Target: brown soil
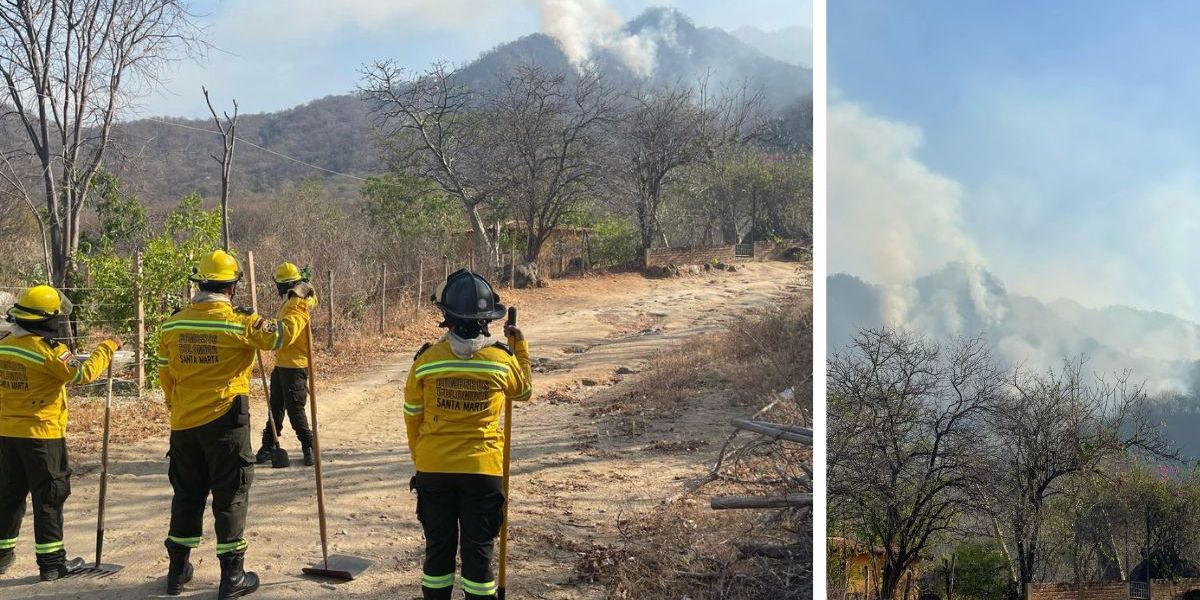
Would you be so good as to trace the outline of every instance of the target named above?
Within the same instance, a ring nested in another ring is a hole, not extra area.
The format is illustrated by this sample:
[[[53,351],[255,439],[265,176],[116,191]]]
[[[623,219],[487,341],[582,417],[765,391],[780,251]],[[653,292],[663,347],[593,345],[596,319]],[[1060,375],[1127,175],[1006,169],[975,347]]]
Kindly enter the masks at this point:
[[[535,374],[535,398],[515,408],[508,596],[516,598],[573,599],[605,597],[602,587],[578,579],[576,567],[594,544],[614,541],[618,516],[655,509],[686,480],[706,470],[727,430],[728,418],[746,412],[715,393],[692,399],[686,410],[643,413],[611,407],[636,401],[638,392],[656,384],[657,364],[668,364],[673,346],[704,342],[704,336],[745,311],[787,297],[811,301],[811,273],[793,263],[755,263],[738,272],[657,281],[626,273],[561,281],[546,289],[500,293],[519,308],[534,358],[547,366]],[[432,334],[432,323],[423,323],[380,349],[379,340],[360,342],[358,355],[344,347],[320,371],[330,376],[318,384],[330,552],[368,557],[376,564],[359,579],[345,584],[305,579],[299,571],[321,557],[312,468],[257,469],[246,536],[250,544],[246,564],[264,579],[256,598],[356,597],[417,599],[423,542],[408,481],[412,474],[400,408],[404,379],[420,335]],[[24,523],[15,566],[0,581],[0,598],[130,599],[161,596],[167,563],[161,541],[166,535],[171,492],[166,476],[166,432],[155,409],[128,405],[122,410],[111,454],[105,561],[126,565],[118,575],[102,580],[69,579],[51,584],[36,583],[30,518]],[[74,492],[66,506],[68,554],[91,558],[98,492],[97,454],[89,442],[75,456]],[[210,518],[206,517],[205,540],[193,557],[197,572],[184,597],[214,595],[218,576]],[[297,461],[300,450],[290,430],[285,430],[283,442]],[[73,417],[94,423],[94,406]],[[254,421],[261,428],[261,394]],[[632,368],[634,374],[617,374],[618,367]]]

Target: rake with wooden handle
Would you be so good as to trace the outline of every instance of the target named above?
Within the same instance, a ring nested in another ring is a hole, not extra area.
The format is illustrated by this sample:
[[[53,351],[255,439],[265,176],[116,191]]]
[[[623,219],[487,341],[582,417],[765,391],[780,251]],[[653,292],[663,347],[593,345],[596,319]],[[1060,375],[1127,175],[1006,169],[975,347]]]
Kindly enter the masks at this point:
[[[364,558],[346,555],[329,555],[328,549],[319,434],[315,380],[315,372],[312,349],[313,345],[311,319],[306,327],[309,395],[312,423],[313,448],[318,507],[319,527],[323,561],[302,569],[305,574],[345,580],[352,580],[370,567],[374,562]]]
[[[96,539],[95,560],[93,564],[86,564],[80,559],[74,559],[67,564],[71,567],[67,575],[71,577],[84,577],[101,578],[110,576],[122,570],[125,566],[101,562],[103,549],[105,525],[105,509],[107,490],[108,452],[110,429],[111,406],[113,395],[113,384],[112,361],[110,361],[107,371],[107,385],[103,426],[103,433],[101,455],[101,467]]]

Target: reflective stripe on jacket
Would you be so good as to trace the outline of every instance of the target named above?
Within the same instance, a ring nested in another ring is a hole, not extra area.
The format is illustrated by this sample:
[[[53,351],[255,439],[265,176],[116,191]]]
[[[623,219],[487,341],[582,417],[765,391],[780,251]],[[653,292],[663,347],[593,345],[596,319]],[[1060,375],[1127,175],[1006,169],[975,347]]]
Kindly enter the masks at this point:
[[[196,302],[172,316],[162,325],[158,350],[158,366],[160,378],[169,412],[172,430],[190,429],[206,424],[227,413],[237,395],[249,394],[249,381],[254,362],[255,350],[276,350],[283,341],[277,322],[247,311],[235,310],[229,302],[214,301],[210,302]]]
[[[68,415],[66,383],[92,383],[106,370],[116,349],[116,344],[111,341],[102,341],[87,360],[79,361],[64,344],[56,344],[52,347],[44,338],[34,334],[11,334],[0,340],[0,436],[43,439],[65,438]]]
[[[485,347],[468,359],[461,359],[454,355],[447,340],[430,346],[417,356],[409,373],[405,394],[404,412],[409,445],[417,471],[425,472],[503,475],[502,455],[504,444],[501,417],[506,397],[516,401],[528,399],[531,394],[531,373],[528,344],[524,340],[513,343],[513,354],[495,344]]]

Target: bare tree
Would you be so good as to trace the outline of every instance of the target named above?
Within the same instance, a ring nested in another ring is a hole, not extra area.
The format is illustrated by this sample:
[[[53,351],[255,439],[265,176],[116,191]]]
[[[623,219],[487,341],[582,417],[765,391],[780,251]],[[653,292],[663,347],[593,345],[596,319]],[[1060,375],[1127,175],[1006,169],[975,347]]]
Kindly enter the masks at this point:
[[[233,157],[236,141],[236,127],[238,115],[238,105],[236,99],[232,100],[234,111],[232,117],[227,112],[223,112],[224,123],[218,116],[211,102],[207,88],[202,86],[203,94],[218,131],[222,135],[223,147],[223,155],[219,158],[214,155],[209,155],[222,166],[220,207],[221,207],[223,250],[228,251],[230,246],[229,231],[228,207],[229,187]]]
[[[514,212],[526,222],[529,233],[525,254],[526,262],[536,262],[543,245],[566,214],[577,206],[579,201],[594,191],[594,182],[602,174],[601,158],[607,141],[603,129],[614,118],[615,94],[596,69],[589,69],[569,82],[564,75],[551,73],[541,66],[525,65],[516,68],[504,78],[498,91],[485,99],[489,147],[496,151],[497,174],[501,180],[497,186],[506,190]]]
[[[761,133],[763,125],[759,117],[762,95],[747,84],[716,97],[710,95],[707,79],[701,79],[694,87],[678,82],[671,86],[642,89],[630,95],[616,128],[618,143],[616,169],[619,185],[631,204],[639,225],[642,249],[649,248],[657,238],[664,245],[668,245],[660,220],[665,192],[688,166],[711,160],[719,149],[730,144],[747,142]]]
[[[1118,458],[1129,451],[1148,453],[1158,458],[1173,458],[1175,453],[1149,420],[1149,401],[1142,387],[1128,383],[1128,373],[1109,380],[1098,378],[1090,384],[1082,374],[1082,362],[1067,363],[1061,370],[1035,375],[1017,371],[1008,378],[1006,393],[997,395],[988,410],[988,459],[980,464],[987,477],[980,477],[981,505],[987,508],[994,532],[1013,565],[1009,572],[1017,578],[1013,585],[1021,590],[1038,578],[1044,556],[1041,546],[1050,500],[1068,493],[1076,476],[1097,472],[1106,460]]]
[[[80,214],[87,201],[92,179],[103,162],[115,119],[136,93],[155,85],[162,65],[200,47],[191,14],[182,0],[7,0],[0,4],[0,75],[3,79],[6,104],[28,137],[27,152],[36,158],[46,208],[45,215],[49,231],[53,281],[64,284],[72,273],[72,253],[78,248],[80,236]]]
[[[903,593],[904,577],[929,549],[936,534],[948,530],[963,510],[963,493],[977,471],[972,466],[979,454],[976,443],[981,433],[982,417],[1003,383],[1003,371],[994,364],[983,340],[966,341],[944,350],[905,330],[862,331],[845,353],[834,356],[828,370],[828,492],[832,518],[842,519],[847,527],[864,538],[859,541],[880,546],[883,552],[879,598],[892,599]]]
[[[370,104],[376,119],[376,129],[384,148],[385,160],[393,170],[408,173],[433,181],[449,196],[460,202],[471,224],[476,251],[495,260],[496,250],[481,208],[503,192],[496,177],[495,154],[486,142],[486,128],[479,113],[477,96],[459,82],[454,71],[445,63],[437,62],[421,75],[413,74],[391,61],[380,61],[363,68],[359,92]]]

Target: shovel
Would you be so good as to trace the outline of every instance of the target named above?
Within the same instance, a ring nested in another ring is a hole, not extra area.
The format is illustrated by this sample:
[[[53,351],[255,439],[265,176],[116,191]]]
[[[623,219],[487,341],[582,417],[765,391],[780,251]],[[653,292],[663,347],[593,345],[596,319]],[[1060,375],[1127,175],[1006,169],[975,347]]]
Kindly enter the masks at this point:
[[[286,449],[282,448],[279,438],[279,432],[273,419],[273,413],[271,406],[270,390],[265,373],[265,367],[262,360],[260,351],[256,350],[255,355],[259,367],[262,383],[267,400],[266,406],[268,423],[274,442],[274,446],[272,450],[271,463],[272,468],[287,468],[290,464],[290,460]],[[253,252],[248,252],[247,258],[250,282],[252,310],[257,314],[257,294],[255,282]]]
[[[122,570],[125,566],[108,563],[102,563],[102,558],[105,524],[105,509],[107,486],[108,448],[110,425],[111,404],[113,395],[113,383],[112,364],[110,360],[107,375],[107,391],[104,416],[101,461],[101,468],[95,554],[95,562],[89,565],[79,558],[74,559],[67,564],[74,565],[68,572],[67,577],[77,576],[81,577],[102,578],[110,576]]]
[[[505,499],[499,538],[499,560],[497,597],[501,600],[505,600],[507,561],[507,550],[510,464],[511,460],[512,408],[512,399],[505,399],[503,465],[503,490]],[[507,325],[514,327],[517,323],[517,307],[508,307]]]
[[[367,570],[374,562],[364,558],[346,555],[329,555],[328,550],[320,448],[315,382],[315,371],[312,351],[313,343],[311,324],[306,327],[307,344],[308,376],[310,407],[312,415],[312,426],[315,478],[317,491],[319,526],[323,560],[310,567],[301,568],[304,574],[344,580],[353,580]]]

